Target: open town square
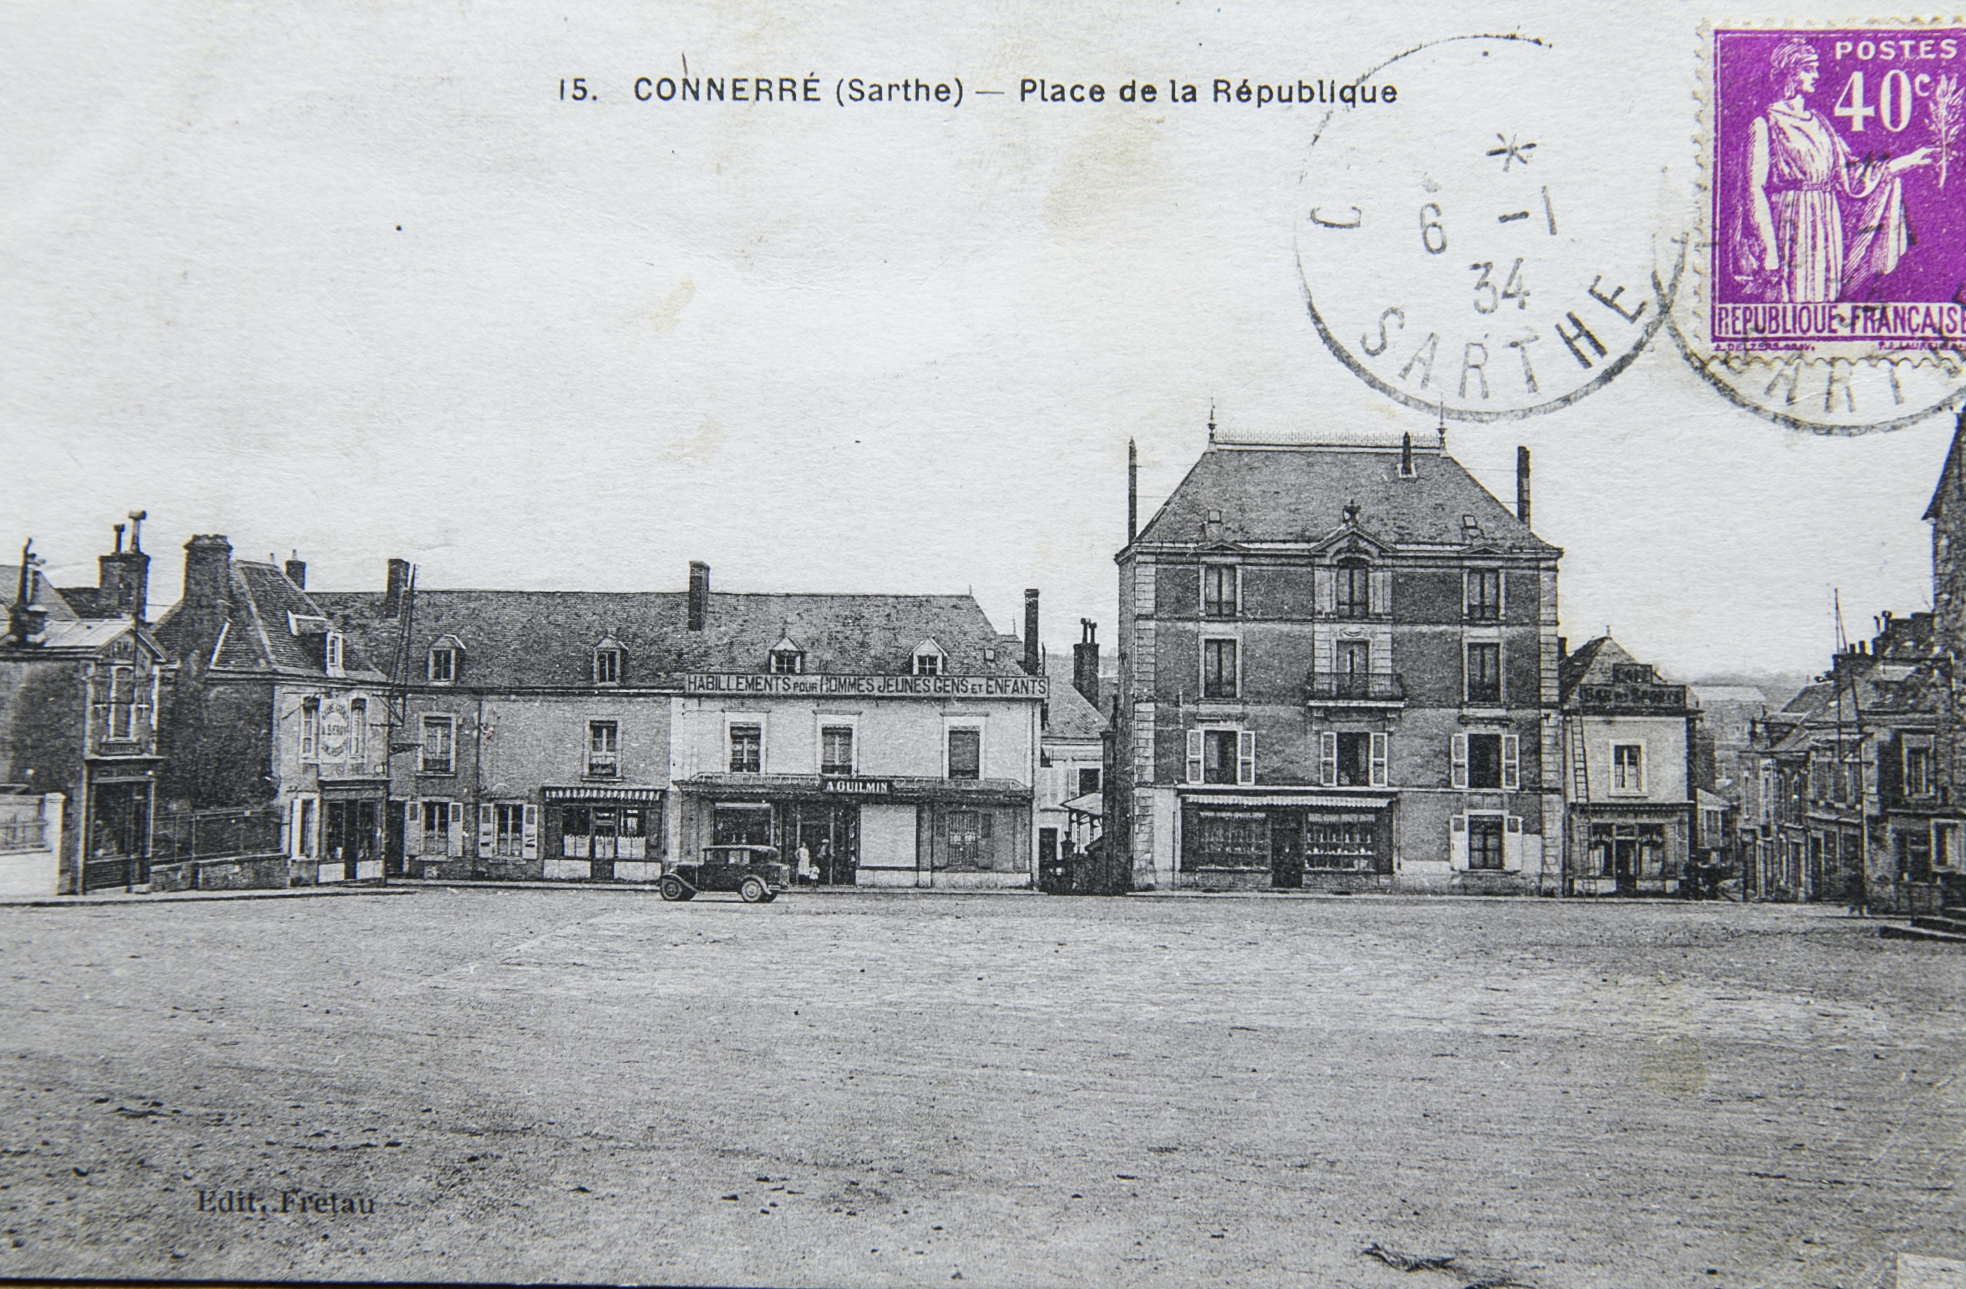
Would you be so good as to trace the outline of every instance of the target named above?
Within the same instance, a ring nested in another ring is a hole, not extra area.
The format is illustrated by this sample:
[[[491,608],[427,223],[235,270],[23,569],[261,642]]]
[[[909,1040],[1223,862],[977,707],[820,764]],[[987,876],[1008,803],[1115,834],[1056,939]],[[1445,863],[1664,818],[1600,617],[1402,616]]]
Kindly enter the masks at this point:
[[[8,986],[0,1042],[0,1275],[815,1284],[1466,1286],[1887,1285],[1900,1254],[1944,1256],[1966,1244],[1966,1205],[1956,1188],[1966,1110],[1951,1083],[1966,1054],[1959,1004],[1966,964],[1954,945],[1880,938],[1875,922],[1823,905],[1240,894],[1061,900],[1035,895],[798,891],[762,907],[725,894],[672,903],[635,889],[426,886],[314,894],[128,898],[116,904],[0,908]],[[1369,1251],[1452,1263],[1403,1272]]]

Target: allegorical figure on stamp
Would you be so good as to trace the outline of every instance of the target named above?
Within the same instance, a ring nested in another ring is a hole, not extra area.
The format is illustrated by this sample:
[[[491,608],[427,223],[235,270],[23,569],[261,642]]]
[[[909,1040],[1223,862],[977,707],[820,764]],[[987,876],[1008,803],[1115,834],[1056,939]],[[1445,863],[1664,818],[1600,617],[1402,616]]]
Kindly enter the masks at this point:
[[[1818,57],[1809,43],[1797,36],[1778,47],[1771,57],[1769,82],[1774,95],[1765,113],[1752,122],[1749,150],[1749,201],[1752,230],[1741,255],[1755,289],[1773,302],[1814,303],[1852,299],[1871,281],[1892,271],[1910,244],[1900,175],[1933,162],[1929,146],[1893,159],[1855,156],[1827,119],[1806,103],[1820,79]]]

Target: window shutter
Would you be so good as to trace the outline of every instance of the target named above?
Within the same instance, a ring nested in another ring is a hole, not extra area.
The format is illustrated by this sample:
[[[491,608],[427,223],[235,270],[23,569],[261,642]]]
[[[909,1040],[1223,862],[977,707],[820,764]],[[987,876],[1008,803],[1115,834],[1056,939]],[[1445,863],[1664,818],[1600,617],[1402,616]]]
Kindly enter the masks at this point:
[[[1335,786],[1337,782],[1337,735],[1332,732],[1320,733],[1320,783],[1324,786]]]
[[[478,855],[483,856],[491,855],[495,848],[495,805],[488,803],[480,803],[478,810]]]
[[[1505,871],[1520,872],[1522,867],[1522,856],[1524,841],[1521,816],[1506,816],[1503,840],[1503,867]]]
[[[1496,613],[1498,621],[1506,621],[1507,613],[1506,605],[1508,576],[1505,570],[1497,570],[1496,577]]]
[[[1255,734],[1251,731],[1239,731],[1237,737],[1238,764],[1237,769],[1237,784],[1245,786],[1255,784]]]
[[[300,805],[299,798],[289,800],[286,813],[286,844],[283,849],[290,858],[299,858],[301,854],[299,836]]]
[[[1466,789],[1468,785],[1468,751],[1467,734],[1458,733],[1451,736],[1451,786],[1458,789]],[[1464,830],[1464,819],[1455,826]],[[1465,838],[1461,844],[1465,852]]]
[[[1456,814],[1451,819],[1451,842],[1450,857],[1451,867],[1456,870],[1466,870],[1468,866],[1469,842],[1466,815]]]
[[[1196,729],[1187,731],[1186,770],[1186,782],[1193,784],[1202,782],[1203,776],[1203,731]]]
[[[1371,733],[1370,738],[1370,785],[1374,787],[1384,787],[1388,785],[1388,735],[1384,733]]]
[[[1506,790],[1515,790],[1520,788],[1520,767],[1519,736],[1505,733],[1502,737],[1502,787]]]
[[[538,806],[530,804],[523,806],[522,837],[522,857],[529,859],[538,858]]]
[[[450,858],[462,858],[463,827],[462,820],[462,803],[451,801],[448,805],[448,823],[446,843],[446,855]]]
[[[404,852],[406,856],[421,855],[421,808],[419,802],[413,799],[403,802],[405,823],[404,832]]]
[[[992,837],[993,813],[987,810],[979,813],[979,825],[978,834],[981,840],[989,841]]]

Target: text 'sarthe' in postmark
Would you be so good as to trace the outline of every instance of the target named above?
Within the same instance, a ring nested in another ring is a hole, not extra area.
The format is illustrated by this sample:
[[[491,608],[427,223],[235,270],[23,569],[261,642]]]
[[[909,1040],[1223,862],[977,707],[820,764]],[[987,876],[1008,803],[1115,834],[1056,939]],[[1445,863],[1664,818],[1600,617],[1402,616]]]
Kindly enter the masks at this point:
[[[1660,273],[1658,229],[1641,202],[1609,199],[1606,193],[1643,189],[1648,177],[1602,147],[1591,113],[1578,107],[1589,73],[1542,41],[1524,36],[1463,36],[1434,41],[1387,60],[1359,82],[1398,85],[1397,109],[1373,116],[1334,114],[1322,122],[1306,163],[1296,245],[1310,319],[1329,350],[1353,375],[1395,402],[1452,420],[1494,422],[1556,411],[1603,387],[1628,368],[1662,325],[1676,280],[1672,266]]]
[[[1772,419],[1807,429],[1871,429],[1910,423],[1954,401],[1966,377],[1966,27],[1903,25],[1818,28],[1718,28],[1708,31],[1702,288],[1674,322],[1685,355],[1722,393]]]

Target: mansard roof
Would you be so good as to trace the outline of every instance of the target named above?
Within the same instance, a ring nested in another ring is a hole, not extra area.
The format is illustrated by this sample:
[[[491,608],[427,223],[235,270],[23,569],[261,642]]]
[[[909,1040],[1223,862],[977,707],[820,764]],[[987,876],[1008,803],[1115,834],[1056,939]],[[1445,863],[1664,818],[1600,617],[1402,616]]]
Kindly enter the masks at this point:
[[[1195,545],[1218,537],[1206,525],[1211,512],[1220,512],[1219,540],[1230,542],[1320,542],[1345,527],[1347,506],[1357,504],[1357,525],[1364,534],[1399,545],[1465,546],[1464,517],[1471,517],[1479,527],[1479,542],[1502,552],[1555,559],[1562,551],[1540,539],[1454,459],[1436,447],[1412,448],[1412,477],[1401,476],[1402,449],[1398,446],[1211,444],[1139,535],[1138,542]]]
[[[621,682],[630,686],[667,684],[683,672],[765,673],[771,649],[787,637],[802,644],[807,673],[908,675],[916,647],[931,637],[946,654],[952,675],[1023,675],[971,595],[710,594],[705,629],[689,631],[685,592],[618,592],[443,590],[418,588],[413,597],[411,657],[419,661],[434,640],[449,634],[472,642],[458,684],[474,688],[553,688],[591,685],[594,641],[609,633],[622,647]],[[383,615],[381,594],[315,592],[314,600],[374,658],[394,658],[401,623]]]

